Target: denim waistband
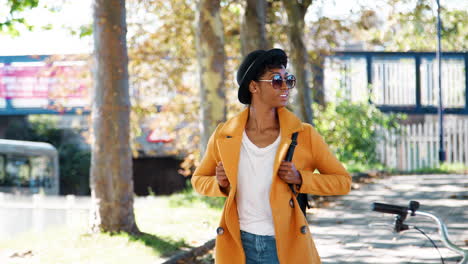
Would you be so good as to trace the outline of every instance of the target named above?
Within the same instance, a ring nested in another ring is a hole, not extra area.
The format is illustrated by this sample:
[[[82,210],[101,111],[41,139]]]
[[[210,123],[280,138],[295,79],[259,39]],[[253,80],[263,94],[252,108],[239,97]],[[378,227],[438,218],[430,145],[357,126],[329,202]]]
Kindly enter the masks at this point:
[[[247,237],[255,237],[270,238],[275,238],[275,236],[267,235],[259,235],[251,233],[241,230],[240,229],[241,235],[243,235]]]

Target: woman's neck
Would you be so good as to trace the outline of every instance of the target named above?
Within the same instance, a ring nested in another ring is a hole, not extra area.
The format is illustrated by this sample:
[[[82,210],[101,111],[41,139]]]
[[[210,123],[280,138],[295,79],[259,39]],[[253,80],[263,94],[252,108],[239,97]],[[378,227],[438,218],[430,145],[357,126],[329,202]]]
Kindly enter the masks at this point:
[[[249,105],[249,115],[246,126],[246,129],[250,131],[260,132],[261,133],[267,130],[272,129],[279,129],[279,122],[276,108],[266,108],[255,106]]]

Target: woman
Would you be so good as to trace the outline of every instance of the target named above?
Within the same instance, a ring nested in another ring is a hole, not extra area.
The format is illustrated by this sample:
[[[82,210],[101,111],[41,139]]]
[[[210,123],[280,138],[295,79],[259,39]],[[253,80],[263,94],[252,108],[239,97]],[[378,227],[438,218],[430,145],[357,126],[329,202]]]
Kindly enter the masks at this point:
[[[218,126],[208,142],[207,150],[199,166],[192,177],[192,184],[198,193],[209,196],[227,196],[217,234],[215,253],[216,263],[223,264],[280,263],[284,264],[321,263],[308,228],[308,224],[288,184],[293,184],[298,192],[320,195],[343,195],[349,192],[351,181],[349,174],[330,151],[322,138],[310,124],[303,123],[292,113],[285,108],[291,90],[295,85],[295,77],[286,71],[287,57],[284,51],[280,49],[257,50],[247,55],[240,66],[237,75],[239,101],[249,106],[235,117]],[[298,131],[297,146],[291,163],[283,159],[291,142],[291,135]],[[315,169],[319,170],[320,174],[314,173]]]

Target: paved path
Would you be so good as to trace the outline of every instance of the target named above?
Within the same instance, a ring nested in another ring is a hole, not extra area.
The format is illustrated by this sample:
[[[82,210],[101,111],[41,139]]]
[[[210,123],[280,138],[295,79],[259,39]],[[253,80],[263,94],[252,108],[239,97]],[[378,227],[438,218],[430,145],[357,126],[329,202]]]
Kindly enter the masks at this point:
[[[312,234],[324,264],[349,263],[357,264],[372,263],[441,263],[438,252],[424,236],[414,229],[400,234],[392,233],[393,216],[370,211],[370,206],[373,201],[390,203],[407,206],[410,200],[416,200],[420,202],[421,206],[420,210],[437,214],[448,226],[450,237],[455,244],[468,250],[468,175],[414,175],[410,176],[394,176],[378,180],[375,184],[361,185],[359,189],[354,190],[348,195],[337,200],[328,208],[310,209],[308,217]],[[439,248],[446,263],[456,263],[460,259],[456,254],[443,246],[433,222],[424,218],[408,216],[408,223],[422,228],[436,243]]]

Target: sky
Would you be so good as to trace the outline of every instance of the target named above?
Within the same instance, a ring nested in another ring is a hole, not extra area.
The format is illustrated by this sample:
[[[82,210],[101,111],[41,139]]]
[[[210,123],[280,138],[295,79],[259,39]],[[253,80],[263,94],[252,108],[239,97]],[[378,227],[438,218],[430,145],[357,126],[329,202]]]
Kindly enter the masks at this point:
[[[0,35],[0,56],[17,55],[62,54],[78,54],[91,53],[93,49],[91,37],[80,38],[79,36],[72,36],[70,28],[77,29],[82,25],[90,24],[92,20],[91,0],[41,0],[39,8],[25,12],[25,17],[30,24],[35,25],[36,29],[31,32],[25,29],[20,29],[20,37],[13,37],[6,35]],[[351,11],[358,11],[361,5],[378,8],[379,0],[316,0],[315,4],[321,8],[310,8],[306,18],[312,20],[319,16],[324,15],[332,17],[341,17],[349,15]],[[441,4],[451,8],[464,9],[468,10],[468,0],[441,0]],[[59,12],[52,13],[47,9],[56,6],[62,6],[61,3],[65,3]],[[41,27],[48,25],[49,23],[54,27],[50,30],[42,30]],[[3,8],[0,11],[0,18],[5,16],[7,9]],[[5,6],[6,0],[0,0],[0,7]]]
[[[0,35],[0,56],[11,55],[28,55],[51,54],[80,54],[92,52],[92,44],[91,37],[80,38],[79,36],[72,36],[70,28],[77,29],[82,25],[87,25],[92,21],[91,0],[41,0],[38,8],[32,10],[26,11],[24,16],[30,25],[34,25],[36,29],[31,32],[19,27],[20,37],[13,37],[6,35]],[[64,2],[63,9],[58,12],[52,13],[47,9]],[[42,27],[49,24],[53,25],[51,30],[43,30]],[[0,17],[4,16],[3,10],[0,10]],[[0,7],[4,1],[6,0],[0,0]]]

